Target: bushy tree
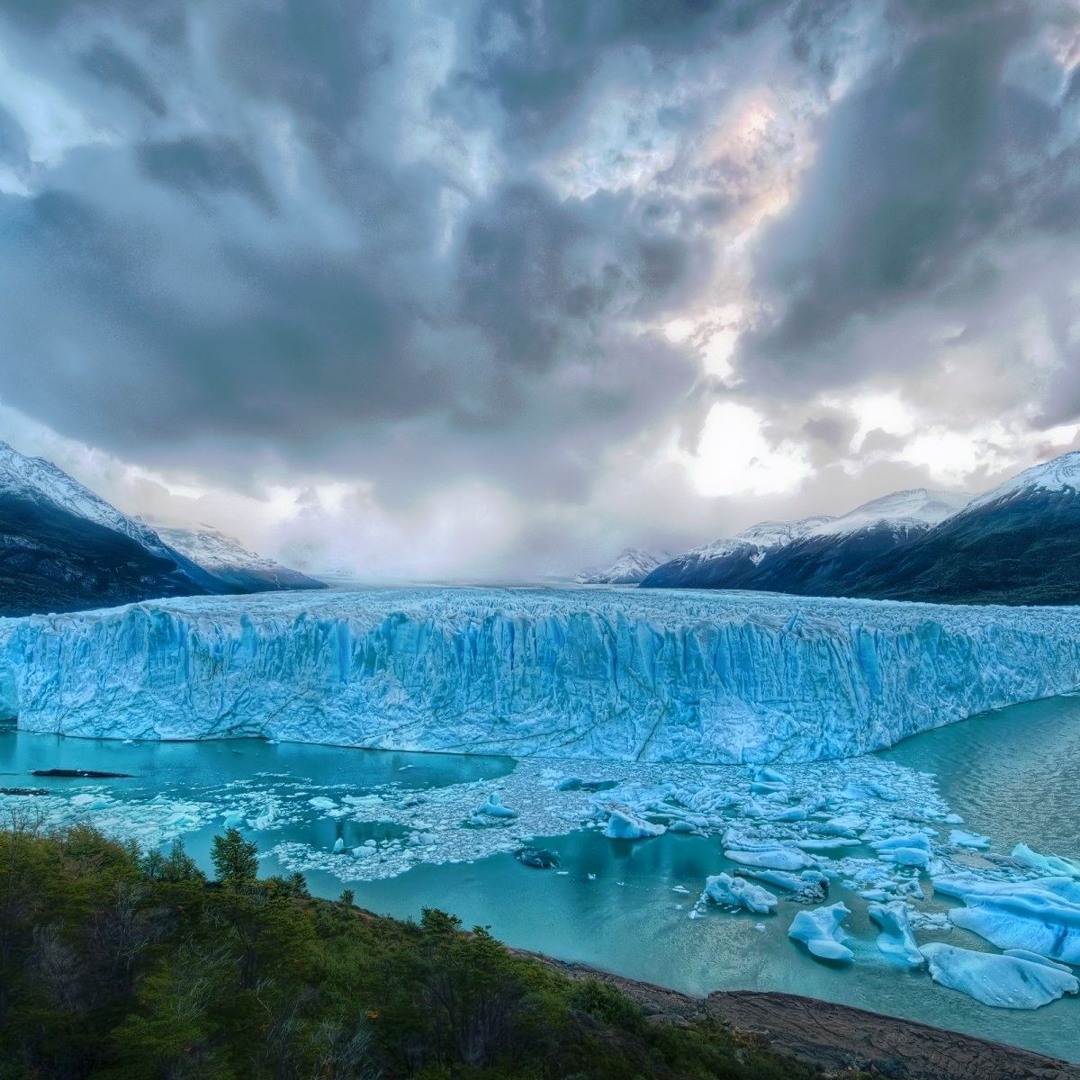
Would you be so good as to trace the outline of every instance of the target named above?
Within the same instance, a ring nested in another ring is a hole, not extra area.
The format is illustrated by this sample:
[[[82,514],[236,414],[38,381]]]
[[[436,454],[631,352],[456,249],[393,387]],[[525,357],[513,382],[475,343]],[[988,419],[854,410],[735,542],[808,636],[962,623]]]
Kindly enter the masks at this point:
[[[229,828],[224,835],[214,837],[212,844],[211,858],[218,880],[224,885],[235,888],[239,888],[253,884],[257,878],[257,847],[255,843],[244,840],[242,834],[234,828]]]

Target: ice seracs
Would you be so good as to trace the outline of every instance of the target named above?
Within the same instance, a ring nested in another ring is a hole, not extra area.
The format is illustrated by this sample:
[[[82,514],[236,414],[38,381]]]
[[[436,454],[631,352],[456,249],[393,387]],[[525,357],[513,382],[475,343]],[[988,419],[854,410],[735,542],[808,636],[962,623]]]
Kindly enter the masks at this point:
[[[629,761],[792,762],[852,756],[979,712],[1070,690],[1080,682],[1080,620],[1073,609],[969,608],[765,595],[595,590],[479,589],[392,590],[164,600],[87,613],[0,620],[0,717],[16,717],[19,728],[88,737],[162,739],[253,737],[390,749],[558,756]],[[745,813],[781,820],[801,814],[786,802],[783,782],[762,777]],[[848,795],[885,803],[890,793],[868,788]]]

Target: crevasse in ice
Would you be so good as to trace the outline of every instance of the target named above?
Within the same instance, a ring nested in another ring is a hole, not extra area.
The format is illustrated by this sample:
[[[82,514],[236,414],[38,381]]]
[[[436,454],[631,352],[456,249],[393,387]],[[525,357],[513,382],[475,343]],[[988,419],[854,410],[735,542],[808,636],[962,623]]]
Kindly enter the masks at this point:
[[[1069,691],[1080,685],[1080,620],[1076,609],[972,608],[731,593],[476,588],[174,599],[94,612],[0,621],[0,711],[24,729],[96,737],[178,739],[248,736],[393,749],[704,763],[807,761],[849,756],[894,744],[906,736],[993,708]]]

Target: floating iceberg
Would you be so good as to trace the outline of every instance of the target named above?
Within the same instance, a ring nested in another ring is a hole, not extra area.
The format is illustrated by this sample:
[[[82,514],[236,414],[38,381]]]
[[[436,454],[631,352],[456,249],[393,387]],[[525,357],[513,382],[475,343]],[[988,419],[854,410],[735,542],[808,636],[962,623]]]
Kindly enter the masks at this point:
[[[1035,1009],[1065,995],[1080,993],[1080,984],[1074,976],[1057,965],[1027,959],[1017,955],[999,955],[964,949],[933,941],[924,946],[921,951],[929,963],[930,976],[941,984],[964,993],[987,1005],[1015,1009]]]
[[[1080,966],[1080,881],[1064,877],[1015,882],[986,882],[964,874],[934,878],[935,891],[962,899],[966,907],[949,910],[949,918],[955,925],[971,930],[1002,949],[1023,949],[1051,959]]]
[[[1080,623],[1073,608],[976,608],[754,594],[476,588],[170,599],[93,612],[0,620],[0,719],[15,718],[21,729],[88,737],[162,739],[250,737],[390,749],[709,763],[800,762],[857,755],[976,713],[1071,690],[1080,682]],[[870,785],[843,793],[852,798],[892,798],[887,788]],[[763,774],[754,782],[768,787],[785,782]]]
[[[878,852],[880,858],[903,867],[926,868],[929,864],[932,852],[928,837],[922,834],[895,837],[872,843],[872,847]]]
[[[991,844],[991,838],[985,835],[973,833],[959,829],[951,829],[950,834],[950,844],[959,847],[975,850],[987,850]]]
[[[1036,852],[1026,845],[1021,843],[1016,845],[1012,852],[1012,858],[1023,865],[1053,876],[1064,876],[1080,879],[1080,865],[1070,860],[1053,855],[1044,855]]]
[[[811,954],[819,958],[832,961],[849,962],[854,959],[854,952],[843,944],[841,927],[843,922],[852,913],[842,902],[808,911],[801,911],[796,914],[788,931],[788,937],[803,942]]]
[[[603,835],[610,839],[634,840],[649,838],[661,835],[667,830],[665,826],[651,823],[645,819],[627,808],[617,808],[612,811]]]
[[[766,914],[774,912],[778,902],[776,897],[767,890],[748,881],[722,873],[707,878],[701,898],[702,903],[708,901],[721,906],[740,908],[753,913]]]
[[[474,812],[478,814],[501,819],[513,819],[519,816],[518,811],[502,804],[499,795],[492,793],[487,801]]]
[[[888,903],[870,903],[867,909],[870,919],[880,927],[881,931],[878,935],[876,941],[879,950],[888,958],[899,965],[911,968],[923,967],[925,960],[913,936],[907,907],[903,901],[892,901]]]
[[[805,855],[802,851],[780,845],[774,845],[763,849],[750,851],[745,850],[725,849],[724,856],[731,861],[747,866],[783,871],[798,871],[814,866],[814,860]]]
[[[799,875],[783,871],[769,870],[740,869],[737,873],[741,876],[757,880],[791,894],[793,899],[808,902],[820,902],[827,894],[829,886],[828,878],[817,870],[805,870]]]

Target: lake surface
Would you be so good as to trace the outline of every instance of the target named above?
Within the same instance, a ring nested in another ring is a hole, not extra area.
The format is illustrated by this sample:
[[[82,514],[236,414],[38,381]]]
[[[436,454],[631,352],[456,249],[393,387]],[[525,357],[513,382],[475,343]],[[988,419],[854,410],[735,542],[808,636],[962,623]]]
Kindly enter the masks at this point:
[[[406,918],[432,905],[459,915],[467,925],[484,924],[507,943],[700,994],[719,989],[779,990],[824,998],[952,1028],[1080,1061],[1080,1001],[1072,997],[1030,1013],[990,1008],[931,982],[926,973],[899,971],[881,961],[862,899],[836,886],[828,899],[847,902],[857,961],[844,969],[820,964],[785,936],[795,904],[781,904],[781,916],[770,918],[710,911],[700,918],[689,917],[706,876],[730,869],[716,839],[670,834],[639,842],[611,841],[594,829],[560,828],[551,811],[541,807],[551,835],[536,842],[559,851],[563,872],[528,870],[504,850],[492,854],[490,833],[460,828],[436,835],[463,861],[417,864],[391,878],[346,881],[362,907]],[[329,854],[338,838],[349,848],[388,843],[384,872],[392,872],[414,815],[427,816],[418,827],[440,828],[492,784],[506,784],[518,800],[575,766],[509,759],[392,753],[247,741],[165,744],[70,740],[7,731],[0,737],[0,786],[34,786],[56,793],[57,799],[6,800],[23,808],[36,803],[62,814],[79,808],[87,818],[152,843],[179,834],[206,868],[211,837],[222,829],[223,813],[264,814],[251,833],[265,852],[264,873],[295,868],[295,852],[325,853],[305,866],[313,892],[337,897],[348,877]],[[1016,842],[1072,858],[1080,857],[1080,700],[1058,698],[1003,710],[921,735],[872,757],[891,766],[935,775],[943,802],[965,819],[965,828],[992,836],[995,851],[1008,852]],[[130,780],[80,781],[33,778],[32,768],[91,768],[137,774]],[[920,943],[936,938],[969,948],[988,948],[974,935],[956,928],[948,933],[918,931]],[[366,799],[383,808],[369,821],[359,821]],[[624,771],[617,762],[605,767],[614,780]]]

